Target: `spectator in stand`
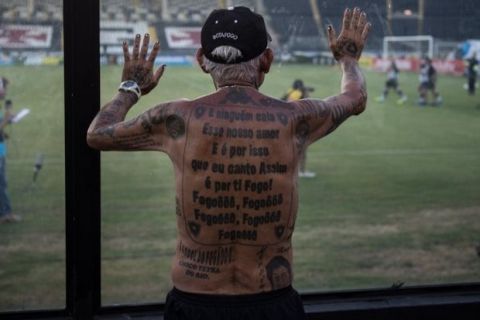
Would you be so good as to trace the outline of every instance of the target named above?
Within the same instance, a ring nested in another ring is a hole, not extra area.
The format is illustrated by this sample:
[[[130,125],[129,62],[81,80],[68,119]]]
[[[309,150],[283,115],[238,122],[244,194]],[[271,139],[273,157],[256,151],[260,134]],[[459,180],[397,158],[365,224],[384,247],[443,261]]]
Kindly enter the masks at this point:
[[[381,96],[377,97],[377,102],[384,102],[390,90],[395,90],[399,98],[396,103],[402,105],[406,100],[407,102],[407,97],[399,87],[398,77],[399,75],[399,70],[397,66],[394,58],[390,58],[390,64],[387,70],[387,79],[385,83],[385,88]]]
[[[419,99],[418,104],[421,106],[426,106],[428,103],[428,96],[429,90],[433,94],[433,99],[432,106],[440,106],[443,100],[439,93],[436,89],[437,73],[435,68],[432,63],[432,61],[429,57],[425,57],[420,67],[420,73],[419,78],[420,84],[418,88],[419,94]]]
[[[468,83],[468,91],[470,95],[474,95],[476,90],[476,84],[478,72],[478,65],[479,63],[476,57],[476,53],[474,53],[470,59],[468,59],[467,73]]]

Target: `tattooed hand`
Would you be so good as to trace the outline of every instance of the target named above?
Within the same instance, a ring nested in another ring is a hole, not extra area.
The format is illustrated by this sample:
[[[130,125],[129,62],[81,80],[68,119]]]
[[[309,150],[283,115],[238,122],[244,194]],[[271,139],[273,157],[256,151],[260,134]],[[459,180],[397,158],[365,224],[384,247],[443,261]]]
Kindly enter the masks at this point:
[[[137,34],[134,41],[134,47],[130,56],[128,45],[126,42],[123,43],[124,65],[122,76],[122,81],[131,80],[135,81],[140,87],[142,95],[148,94],[158,83],[165,69],[165,65],[162,65],[154,74],[153,71],[154,62],[160,48],[159,42],[155,43],[147,59],[147,55],[149,40],[149,34],[145,34],[140,50],[140,44],[141,38],[140,34]]]
[[[371,24],[367,22],[366,14],[358,8],[355,8],[352,13],[352,9],[347,8],[344,13],[342,29],[338,38],[336,37],[336,33],[332,25],[328,25],[328,35],[329,45],[334,57],[337,61],[345,57],[351,57],[357,60],[360,58]]]

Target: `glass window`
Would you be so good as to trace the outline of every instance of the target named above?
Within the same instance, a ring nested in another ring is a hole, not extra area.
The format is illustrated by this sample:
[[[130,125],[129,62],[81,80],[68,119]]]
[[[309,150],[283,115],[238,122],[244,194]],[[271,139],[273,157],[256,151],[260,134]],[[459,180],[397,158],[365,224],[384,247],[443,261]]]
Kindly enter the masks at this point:
[[[64,108],[62,28],[62,0],[35,0],[25,1],[1,0],[0,5],[0,116],[3,120],[0,143],[0,311],[61,308],[65,306],[65,229]]]
[[[340,32],[342,16],[345,7],[359,6],[366,11],[373,27],[360,62],[368,84],[369,101],[365,113],[349,119],[332,134],[308,147],[305,170],[299,180],[300,206],[294,236],[294,286],[303,292],[351,289],[384,288],[394,285],[418,285],[465,282],[477,282],[480,278],[478,259],[480,239],[480,159],[478,117],[480,108],[478,87],[469,76],[469,66],[475,53],[480,59],[480,42],[478,38],[480,6],[475,0],[447,1],[374,0],[310,1],[266,0],[262,1],[196,1],[192,0],[140,1],[102,0],[100,10],[101,19],[102,103],[106,103],[115,93],[121,77],[122,54],[120,45],[124,39],[131,42],[135,34],[149,32],[154,40],[160,40],[162,49],[156,63],[169,65],[159,86],[131,109],[128,119],[161,102],[182,98],[193,98],[214,91],[213,85],[193,61],[195,50],[199,45],[199,30],[207,14],[217,6],[246,5],[265,15],[272,39],[271,46],[275,53],[275,61],[260,91],[276,98],[282,98],[297,78],[303,81],[311,98],[323,98],[340,93],[341,74],[330,55],[324,27],[330,23]],[[175,250],[175,202],[173,168],[166,154],[150,152],[126,153],[105,151],[102,155],[102,304],[160,302],[171,287],[170,262]],[[426,57],[431,59],[435,77],[427,66]]]

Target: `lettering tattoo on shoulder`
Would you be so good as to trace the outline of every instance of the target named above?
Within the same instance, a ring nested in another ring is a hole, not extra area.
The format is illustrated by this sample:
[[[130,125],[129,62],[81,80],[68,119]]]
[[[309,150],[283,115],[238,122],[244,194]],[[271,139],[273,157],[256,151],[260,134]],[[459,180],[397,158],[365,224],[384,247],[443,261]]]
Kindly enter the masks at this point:
[[[222,104],[230,103],[239,104],[258,105],[258,104],[252,97],[248,95],[247,91],[243,88],[239,87],[234,87],[230,88],[223,101],[219,102]]]
[[[267,277],[270,283],[273,290],[280,289],[289,286],[292,282],[292,272],[290,263],[287,259],[282,256],[275,256],[266,266]]]

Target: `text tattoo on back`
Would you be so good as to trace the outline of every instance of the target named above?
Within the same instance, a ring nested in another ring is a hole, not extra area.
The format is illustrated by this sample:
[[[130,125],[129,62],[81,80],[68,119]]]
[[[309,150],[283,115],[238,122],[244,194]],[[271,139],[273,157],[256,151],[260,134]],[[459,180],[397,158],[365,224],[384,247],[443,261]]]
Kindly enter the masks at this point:
[[[293,180],[293,147],[288,110],[271,109],[254,106],[248,107],[232,106],[227,108],[207,105],[196,105],[193,110],[188,124],[191,137],[187,139],[183,166],[188,174],[184,174],[182,189],[184,223],[190,237],[194,242],[204,245],[222,245],[237,244],[259,246],[270,245],[280,243],[291,235],[293,221],[292,216],[292,193],[290,185],[285,189],[285,183]],[[238,93],[233,98],[237,101],[247,99]]]

